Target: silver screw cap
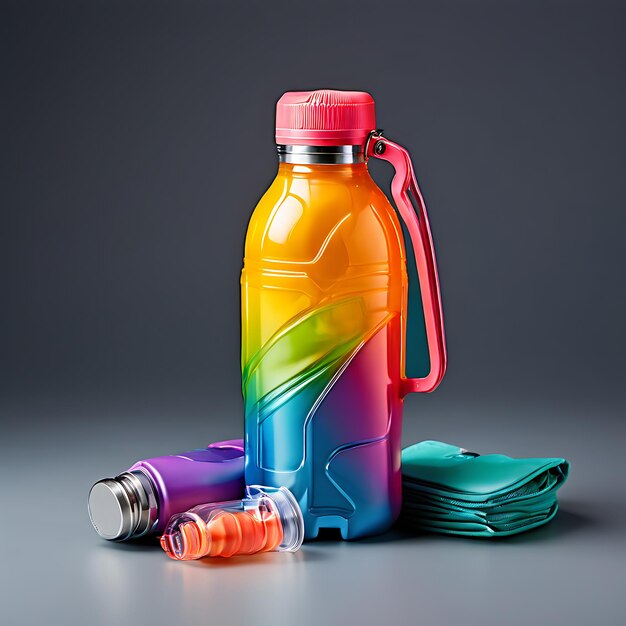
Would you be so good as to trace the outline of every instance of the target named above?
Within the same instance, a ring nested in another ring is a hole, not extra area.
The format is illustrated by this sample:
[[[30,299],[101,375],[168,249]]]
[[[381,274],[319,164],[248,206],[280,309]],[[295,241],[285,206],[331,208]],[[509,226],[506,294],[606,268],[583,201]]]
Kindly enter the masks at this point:
[[[103,539],[120,541],[143,535],[150,531],[157,517],[157,504],[153,489],[148,479],[140,472],[126,472],[114,478],[103,479],[94,484],[89,492],[88,505],[89,515],[94,528]]]

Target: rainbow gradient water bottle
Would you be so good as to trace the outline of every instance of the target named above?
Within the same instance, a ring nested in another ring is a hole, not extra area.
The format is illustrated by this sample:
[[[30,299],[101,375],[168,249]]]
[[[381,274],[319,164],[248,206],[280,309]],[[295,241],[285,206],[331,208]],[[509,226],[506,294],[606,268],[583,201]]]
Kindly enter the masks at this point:
[[[320,90],[285,93],[277,104],[276,127],[279,161],[278,174],[252,214],[246,238],[242,285],[242,385],[245,407],[245,483],[287,487],[296,497],[304,515],[306,540],[317,537],[320,528],[338,528],[345,540],[385,531],[398,516],[401,505],[401,429],[403,398],[409,392],[432,392],[445,373],[446,355],[438,277],[429,225],[408,152],[377,132],[373,97],[363,92]],[[394,208],[369,175],[367,160],[373,157],[389,161],[396,169],[391,192],[409,236],[417,266],[431,370],[425,378],[405,378],[405,342],[408,280],[402,228]]]

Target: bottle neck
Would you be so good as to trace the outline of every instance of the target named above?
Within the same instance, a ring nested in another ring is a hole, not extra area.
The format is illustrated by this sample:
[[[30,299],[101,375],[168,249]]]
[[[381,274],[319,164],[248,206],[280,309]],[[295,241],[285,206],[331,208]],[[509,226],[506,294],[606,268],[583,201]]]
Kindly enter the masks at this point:
[[[280,163],[286,163],[300,165],[345,165],[361,163],[365,163],[364,150],[364,145],[358,145],[320,146],[304,145],[284,145],[278,144],[277,150]]]
[[[280,162],[278,165],[278,175],[290,178],[307,179],[317,179],[332,180],[339,179],[355,181],[359,181],[364,184],[372,180],[369,174],[368,167],[366,162],[361,162],[346,164],[303,164]]]

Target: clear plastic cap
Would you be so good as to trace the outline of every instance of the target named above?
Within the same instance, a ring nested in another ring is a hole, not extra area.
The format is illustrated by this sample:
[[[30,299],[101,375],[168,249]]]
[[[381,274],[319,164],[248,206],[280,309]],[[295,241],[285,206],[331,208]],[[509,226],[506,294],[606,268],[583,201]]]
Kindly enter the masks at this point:
[[[291,492],[285,487],[276,488],[253,485],[246,488],[246,498],[235,501],[199,505],[184,513],[175,515],[171,518],[161,539],[161,544],[167,555],[176,560],[188,560],[211,556],[231,557],[235,555],[274,551],[297,551],[301,546],[304,536],[304,523],[301,509]]]

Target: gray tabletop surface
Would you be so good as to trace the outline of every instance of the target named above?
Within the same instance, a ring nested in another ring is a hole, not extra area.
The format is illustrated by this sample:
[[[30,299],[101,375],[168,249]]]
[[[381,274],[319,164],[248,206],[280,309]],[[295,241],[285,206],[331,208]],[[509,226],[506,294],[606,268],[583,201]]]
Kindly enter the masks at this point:
[[[9,411],[16,423],[39,419],[38,432],[18,429],[1,442],[3,510],[1,521],[3,544],[0,565],[0,622],[9,626],[40,624],[137,624],[212,623],[245,624],[364,624],[399,623],[448,624],[623,624],[626,557],[623,448],[624,432],[618,409],[557,406],[443,406],[427,397],[408,400],[404,426],[404,444],[433,437],[479,451],[531,456],[564,456],[572,462],[571,478],[560,493],[561,511],[550,525],[523,535],[498,541],[407,534],[397,530],[356,542],[340,542],[331,537],[305,544],[299,552],[182,563],[169,560],[157,545],[150,542],[119,544],[102,541],[91,528],[86,509],[86,498],[91,482],[124,469],[138,458],[195,447],[205,431],[207,441],[240,435],[240,422],[235,407],[214,407],[204,420],[200,411],[190,411],[186,427],[173,408],[130,405],[103,409],[66,405]],[[150,411],[164,424],[171,418],[171,429],[149,430]],[[55,427],[59,420],[73,411],[75,419],[62,429]]]

